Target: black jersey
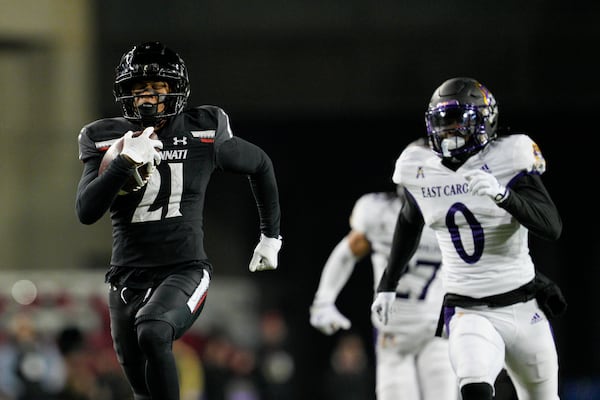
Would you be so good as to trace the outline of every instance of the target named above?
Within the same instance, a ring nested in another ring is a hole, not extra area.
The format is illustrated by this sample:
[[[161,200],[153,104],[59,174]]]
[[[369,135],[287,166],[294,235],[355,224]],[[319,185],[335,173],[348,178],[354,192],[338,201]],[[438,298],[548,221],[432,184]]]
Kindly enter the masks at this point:
[[[124,118],[102,119],[86,125],[79,134],[79,156],[85,165],[77,192],[77,213],[83,223],[92,224],[110,209],[113,234],[111,266],[141,268],[178,266],[206,260],[203,242],[203,210],[207,186],[213,173],[216,169],[248,175],[257,204],[260,221],[260,231],[269,237],[277,237],[279,233],[280,214],[277,185],[271,160],[264,151],[257,146],[233,135],[227,114],[217,106],[200,106],[187,110],[169,119],[167,124],[156,132],[163,144],[162,161],[142,190],[123,195],[118,194],[121,186],[134,169],[123,157],[117,157],[102,175],[98,176],[98,168],[103,155],[111,144],[130,130],[141,129]]]

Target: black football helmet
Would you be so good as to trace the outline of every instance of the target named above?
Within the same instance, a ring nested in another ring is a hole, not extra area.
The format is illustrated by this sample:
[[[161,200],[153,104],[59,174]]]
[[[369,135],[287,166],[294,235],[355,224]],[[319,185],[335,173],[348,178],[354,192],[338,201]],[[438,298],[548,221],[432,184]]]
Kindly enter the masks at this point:
[[[498,109],[496,101],[492,94],[486,87],[476,80],[468,77],[459,77],[450,79],[442,83],[434,92],[430,100],[425,116],[426,128],[430,147],[439,157],[460,160],[464,160],[484,147],[495,138],[498,124]]]
[[[169,117],[176,115],[182,111],[190,94],[190,87],[187,69],[181,57],[175,52],[159,42],[147,42],[135,46],[123,55],[116,69],[116,76],[113,90],[115,101],[121,105],[123,116],[127,119],[145,126],[155,126],[161,121]],[[164,111],[159,113],[156,106],[136,107],[134,103],[135,96],[133,96],[131,91],[133,83],[141,81],[164,81],[168,83],[170,90],[168,94],[159,96],[159,102],[165,104]]]

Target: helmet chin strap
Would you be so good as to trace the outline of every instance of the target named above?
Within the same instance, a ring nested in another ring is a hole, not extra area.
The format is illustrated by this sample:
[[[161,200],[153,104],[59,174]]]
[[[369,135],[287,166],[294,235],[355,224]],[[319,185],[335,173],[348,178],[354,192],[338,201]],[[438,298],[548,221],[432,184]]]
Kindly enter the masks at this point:
[[[452,157],[451,151],[463,147],[466,143],[464,137],[460,136],[453,136],[455,137],[447,138],[443,139],[440,144],[442,152],[443,157],[447,158]]]
[[[141,103],[137,108],[138,111],[141,118],[141,122],[143,127],[154,126],[161,121],[161,113],[158,112],[158,104],[146,103]]]

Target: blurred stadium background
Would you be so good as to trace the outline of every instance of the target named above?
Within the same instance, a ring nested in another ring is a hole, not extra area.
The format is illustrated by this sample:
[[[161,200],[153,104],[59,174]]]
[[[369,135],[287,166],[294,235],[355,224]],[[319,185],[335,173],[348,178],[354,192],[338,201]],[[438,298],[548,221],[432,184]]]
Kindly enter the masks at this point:
[[[160,40],[180,53],[188,65],[192,89],[190,105],[216,104],[229,113],[235,134],[261,145],[274,160],[280,185],[284,244],[278,271],[251,275],[246,268],[258,236],[256,212],[244,178],[215,175],[206,205],[206,247],[216,270],[204,316],[196,323],[194,349],[202,354],[202,340],[217,330],[244,348],[261,341],[260,322],[264,316],[279,313],[287,324],[298,398],[325,398],[321,380],[341,335],[326,338],[308,324],[308,310],[327,254],[348,229],[348,216],[355,199],[364,192],[390,189],[393,163],[405,144],[423,134],[422,115],[433,89],[450,76],[473,76],[486,84],[499,101],[501,123],[528,132],[538,143],[549,164],[545,180],[564,218],[563,236],[556,244],[532,238],[532,253],[540,268],[560,283],[570,304],[567,315],[554,324],[561,365],[561,390],[564,400],[600,398],[600,350],[597,289],[600,273],[594,179],[582,179],[595,170],[597,94],[600,87],[594,53],[600,42],[599,5],[593,2],[532,1],[528,2],[415,1],[307,0],[245,2],[237,0],[142,0],[0,0],[0,72],[4,94],[0,100],[0,136],[3,146],[0,168],[0,340],[10,337],[11,317],[21,312],[31,313],[44,331],[54,335],[72,324],[91,334],[106,329],[102,322],[103,276],[110,253],[110,226],[108,218],[91,227],[79,224],[74,211],[75,192],[81,169],[77,156],[77,133],[91,120],[120,114],[112,98],[113,72],[121,54],[139,41]],[[369,264],[363,261],[340,296],[338,307],[354,321],[352,332],[362,338],[371,364],[369,315],[372,281]]]

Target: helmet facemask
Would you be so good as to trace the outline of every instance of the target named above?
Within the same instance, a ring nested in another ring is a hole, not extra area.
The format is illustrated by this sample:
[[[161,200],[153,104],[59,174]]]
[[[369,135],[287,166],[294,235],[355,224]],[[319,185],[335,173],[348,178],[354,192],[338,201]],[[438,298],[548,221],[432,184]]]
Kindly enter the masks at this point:
[[[143,126],[156,126],[168,118],[179,114],[184,108],[190,93],[190,86],[186,68],[182,59],[174,52],[158,42],[149,42],[135,47],[123,56],[120,63],[116,69],[116,77],[114,87],[114,94],[116,102],[120,104],[124,117]],[[170,90],[167,94],[157,93],[158,103],[164,105],[164,109],[159,112],[157,104],[143,103],[140,107],[136,106],[136,98],[153,96],[152,94],[132,95],[133,84],[140,82],[167,82]]]
[[[463,161],[486,146],[492,140],[496,137],[496,133],[498,112],[495,100],[489,91],[478,82],[469,78],[455,78],[445,82],[434,92],[428,109],[425,114],[425,121],[430,147],[437,155],[445,159]]]
[[[156,93],[154,94],[132,95],[126,95],[117,97],[117,101],[121,104],[122,111],[125,118],[141,123],[143,127],[151,126],[155,126],[161,121],[167,118],[178,114],[185,106],[186,98],[184,93],[174,93],[160,94]],[[143,102],[138,105],[138,99],[144,97],[158,97],[158,103]],[[159,105],[165,105],[159,112]]]
[[[461,158],[462,155],[469,155],[477,151],[487,144],[490,138],[486,131],[485,123],[485,119],[475,106],[455,104],[442,106],[427,111],[425,117],[427,131],[431,147],[437,154],[444,158]]]

